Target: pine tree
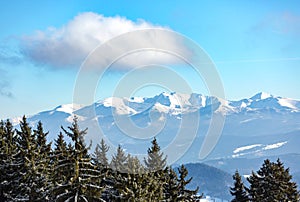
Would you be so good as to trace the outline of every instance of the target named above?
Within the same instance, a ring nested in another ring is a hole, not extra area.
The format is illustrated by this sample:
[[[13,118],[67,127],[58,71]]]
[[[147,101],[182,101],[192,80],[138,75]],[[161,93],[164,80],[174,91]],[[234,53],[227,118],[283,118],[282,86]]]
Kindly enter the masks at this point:
[[[20,129],[15,132],[12,125],[9,121],[0,123],[0,201],[55,201],[59,202],[70,201],[153,201],[194,201],[198,198],[195,197],[196,191],[186,189],[186,185],[192,180],[185,180],[188,173],[183,165],[179,170],[179,178],[174,170],[166,166],[166,157],[164,157],[155,138],[154,139],[151,146],[148,150],[148,158],[144,160],[146,167],[143,166],[137,157],[125,154],[124,150],[119,145],[116,155],[113,156],[111,163],[112,169],[107,166],[107,159],[106,154],[108,148],[103,139],[96,149],[93,160],[89,155],[88,148],[84,143],[84,136],[87,130],[80,130],[76,118],[71,126],[66,129],[62,127],[63,132],[72,140],[67,146],[63,133],[60,133],[54,143],[54,151],[51,147],[51,142],[47,144],[47,138],[48,132],[44,132],[43,127],[41,122],[38,123],[36,129],[32,130],[25,116],[20,123]]]
[[[71,161],[72,169],[71,178],[68,178],[57,186],[53,191],[55,197],[55,201],[79,201],[103,201],[101,198],[101,194],[103,189],[101,186],[101,182],[102,178],[101,174],[91,162],[91,158],[88,153],[88,149],[85,145],[83,137],[86,133],[87,129],[83,130],[83,131],[79,129],[78,122],[77,118],[75,116],[72,126],[67,128],[70,130],[67,130],[62,127],[62,129],[71,139],[75,147],[69,146],[68,150],[74,148],[71,152]],[[64,165],[57,165],[62,169],[64,169]],[[69,164],[65,166],[69,167]]]
[[[117,192],[112,192],[112,201],[130,201],[134,202],[147,201],[152,201],[154,202],[162,200],[158,198],[156,194],[156,187],[151,185],[153,185],[153,177],[152,173],[115,173],[115,175],[114,180],[115,178],[114,190]]]
[[[145,172],[145,170],[143,166],[138,158],[138,157],[130,155],[131,154],[128,154],[127,159],[126,167],[127,171],[125,172],[129,173],[136,174]]]
[[[251,201],[267,202],[268,201],[298,201],[300,200],[299,196],[299,192],[297,190],[297,184],[291,181],[292,177],[289,173],[289,169],[285,169],[281,161],[278,158],[277,162],[271,162],[267,158],[264,162],[261,168],[256,173],[252,172],[252,174],[248,180],[250,184],[249,193],[251,197]]]
[[[0,174],[0,201],[12,201],[16,198],[18,193],[16,189],[18,186],[20,177],[19,172],[21,169],[21,165],[20,161],[21,161],[20,153],[17,147],[17,138],[11,122],[8,120],[5,122],[1,121],[0,124]]]
[[[52,142],[48,143],[47,144],[47,139],[46,139],[49,132],[44,132],[42,123],[38,121],[37,129],[33,131],[36,141],[36,151],[38,155],[36,157],[35,161],[37,162],[36,165],[37,172],[40,176],[39,175],[40,184],[38,188],[42,192],[44,196],[41,198],[44,200],[49,200],[51,188],[51,182],[50,180],[52,172],[51,165],[51,156],[52,152],[51,147]]]
[[[34,132],[34,134],[36,138],[37,147],[42,158],[47,158],[49,159],[45,159],[49,161],[51,153],[51,146],[52,142],[48,143],[47,142],[47,135],[50,133],[48,132],[45,133],[43,130],[43,126],[41,122],[39,120],[36,131],[35,129]],[[49,164],[49,162],[45,162],[48,164]]]
[[[192,177],[187,180],[185,178],[187,177],[188,173],[188,171],[184,165],[182,164],[180,168],[178,168],[179,177],[178,181],[179,185],[179,197],[178,197],[180,201],[195,201],[201,198],[202,198],[202,194],[201,196],[196,196],[197,192],[198,194],[199,187],[198,187],[194,190],[189,190],[186,188],[186,184],[187,185],[191,182],[193,178]]]
[[[179,190],[178,177],[176,173],[171,167],[167,167],[167,171],[166,171],[168,174],[166,182],[164,189],[165,197],[166,201],[178,201],[179,194]]]
[[[63,135],[61,131],[56,140],[55,139],[53,155],[51,156],[52,162],[52,170],[53,170],[51,179],[52,179],[53,188],[57,186],[55,185],[61,184],[64,182],[69,181],[72,176],[73,171],[74,173],[73,166],[73,161],[71,160],[72,156],[71,155],[73,151],[73,147],[68,147]]]
[[[107,167],[108,167],[108,165],[107,152],[109,151],[109,147],[102,138],[100,144],[101,145],[97,144],[93,155],[93,160],[98,167],[100,166]]]
[[[151,149],[150,147],[148,150],[148,155],[147,159],[144,159],[145,164],[147,169],[152,172],[152,171],[156,171],[163,170],[166,166],[166,161],[167,157],[162,157],[165,155],[160,151],[160,147],[157,142],[156,138],[155,137],[151,143],[152,143]]]
[[[113,173],[109,165],[107,157],[107,152],[109,151],[109,147],[105,142],[102,138],[99,145],[98,143],[93,154],[92,161],[96,166],[98,171],[100,171],[103,178],[101,184],[101,185],[105,187],[105,188],[102,193],[102,199],[106,200],[107,201],[111,200],[111,196],[113,191],[112,188],[113,187],[115,182],[114,179]]]
[[[112,175],[111,177],[113,184],[114,189],[110,194],[114,202],[115,201],[125,201],[128,199],[128,195],[127,190],[128,185],[125,185],[125,180],[128,181],[127,164],[127,156],[121,146],[119,144],[115,155],[113,155],[110,163],[110,167],[112,170]]]
[[[130,155],[131,154],[128,154],[126,164],[126,172],[121,173],[117,171],[113,171],[116,172],[114,177],[115,183],[114,187],[118,191],[114,194],[113,198],[116,200],[127,201],[149,201],[149,194],[147,191],[147,186],[148,184],[147,179],[148,179],[146,174],[144,173],[144,169],[138,158]]]
[[[166,183],[168,173],[166,172],[167,168],[166,167],[166,163],[167,157],[161,152],[160,147],[157,142],[156,138],[154,138],[151,142],[151,146],[152,147],[148,148],[148,153],[147,160],[145,157],[144,162],[146,167],[146,171],[148,172],[149,177],[151,180],[149,183],[149,189],[148,191],[155,200],[163,200],[165,196],[164,195],[164,187]]]
[[[18,194],[15,200],[32,201],[48,201],[49,187],[48,175],[49,173],[47,160],[49,163],[48,157],[42,154],[41,148],[46,148],[48,145],[37,145],[37,134],[40,133],[40,135],[44,134],[43,129],[41,124],[39,124],[38,132],[33,132],[27,121],[25,115],[20,123],[20,130],[17,131],[18,137],[18,145],[20,150],[21,156],[21,163],[22,167],[20,173],[21,178],[19,179]]]
[[[237,170],[233,176],[234,183],[234,187],[230,188],[231,191],[230,192],[233,197],[234,197],[232,201],[233,202],[248,202],[250,201],[244,185],[242,181],[242,179],[238,171]]]
[[[122,145],[118,145],[117,152],[112,158],[111,163],[110,162],[111,168],[115,171],[117,171],[122,173],[126,173],[127,169],[127,157],[124,151],[121,146]]]

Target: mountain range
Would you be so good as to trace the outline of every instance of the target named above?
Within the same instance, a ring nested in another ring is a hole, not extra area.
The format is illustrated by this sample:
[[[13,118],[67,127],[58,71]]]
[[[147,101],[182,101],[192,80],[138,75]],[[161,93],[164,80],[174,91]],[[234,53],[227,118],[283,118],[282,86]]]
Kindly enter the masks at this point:
[[[300,101],[294,99],[281,97],[261,92],[249,98],[233,101],[223,99],[213,96],[207,96],[199,94],[163,93],[150,98],[142,97],[120,98],[113,97],[104,99],[87,106],[72,104],[61,105],[52,110],[44,111],[28,117],[29,122],[34,126],[38,121],[42,121],[46,130],[50,131],[49,140],[56,138],[61,126],[67,127],[71,124],[74,116],[78,117],[79,123],[82,128],[88,127],[88,133],[86,137],[87,144],[92,141],[94,147],[103,137],[114,149],[119,143],[128,152],[138,155],[145,154],[152,138],[156,136],[163,150],[168,156],[177,155],[171,163],[210,162],[221,160],[218,164],[212,163],[216,167],[220,167],[228,161],[234,159],[245,159],[262,158],[270,156],[276,156],[300,154],[299,146],[300,138]],[[210,126],[214,114],[220,114],[225,120],[221,135],[211,153],[204,159],[199,159],[199,152]],[[12,120],[17,125],[20,118],[16,118]],[[294,170],[300,172],[299,167]],[[183,133],[178,133],[179,129]]]

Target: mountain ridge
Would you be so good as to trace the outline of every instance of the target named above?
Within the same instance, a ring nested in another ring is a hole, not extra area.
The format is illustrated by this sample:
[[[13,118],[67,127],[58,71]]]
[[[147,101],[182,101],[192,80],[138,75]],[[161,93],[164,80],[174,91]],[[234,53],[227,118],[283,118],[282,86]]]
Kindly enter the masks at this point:
[[[220,114],[225,117],[225,122],[220,139],[208,158],[212,159],[228,157],[233,158],[242,157],[263,156],[272,155],[278,151],[278,154],[295,153],[300,153],[296,143],[300,137],[300,101],[295,99],[288,98],[284,98],[261,92],[251,97],[235,101],[226,100],[212,96],[207,96],[195,93],[190,94],[172,93],[162,93],[153,97],[107,98],[86,106],[74,104],[61,105],[51,110],[40,112],[27,118],[33,127],[39,121],[43,122],[46,130],[50,131],[49,139],[53,140],[59,132],[61,125],[65,127],[71,124],[75,114],[78,118],[82,128],[89,127],[89,132],[85,139],[88,143],[91,139],[95,144],[99,142],[99,138],[103,137],[107,139],[114,145],[122,144],[130,152],[139,154],[144,151],[150,141],[150,137],[157,137],[163,148],[167,148],[170,143],[176,136],[178,130],[183,128],[187,137],[180,137],[181,144],[176,144],[178,148],[193,141],[190,147],[179,161],[186,162],[195,162],[199,160],[198,154],[208,130],[213,114]],[[141,134],[141,138],[133,138],[132,134],[137,130],[145,130],[153,125],[153,131],[159,129],[158,133],[148,134]],[[124,116],[129,119],[129,124],[133,124],[134,128],[130,129],[130,125],[125,125],[126,132],[118,127],[118,119],[123,120]],[[196,124],[199,128],[193,140],[189,134],[194,132],[191,130]],[[251,145],[260,145],[260,147],[253,147],[246,151],[235,152],[242,147],[251,147]],[[191,123],[181,127],[182,119],[186,119],[186,123]],[[19,118],[13,120],[14,125],[18,124]],[[199,122],[195,122],[197,116],[200,116]],[[235,141],[230,140],[234,137]]]
[[[238,100],[226,100],[212,96],[208,96],[196,93],[189,94],[175,93],[166,93],[164,92],[160,94],[152,97],[129,97],[131,98],[110,97],[97,101],[90,105],[82,105],[74,103],[64,104],[58,106],[51,110],[42,111],[41,113],[45,112],[54,113],[54,111],[59,111],[71,114],[84,108],[93,106],[98,107],[101,105],[107,108],[116,108],[117,114],[124,115],[130,115],[142,112],[143,109],[148,109],[151,107],[161,112],[167,113],[171,111],[176,115],[181,110],[185,113],[184,109],[189,108],[190,112],[204,108],[208,106],[219,105],[225,109],[220,112],[238,112],[243,109],[249,108],[254,109],[265,108],[263,107],[274,108],[279,107],[296,112],[300,112],[300,100],[289,98],[285,98],[278,96],[274,96],[271,94],[263,92],[258,93],[249,98],[245,98]],[[140,110],[136,110],[138,104],[143,104],[145,108],[141,107]],[[20,117],[15,117],[11,120],[20,120]],[[35,116],[32,115],[28,117]]]

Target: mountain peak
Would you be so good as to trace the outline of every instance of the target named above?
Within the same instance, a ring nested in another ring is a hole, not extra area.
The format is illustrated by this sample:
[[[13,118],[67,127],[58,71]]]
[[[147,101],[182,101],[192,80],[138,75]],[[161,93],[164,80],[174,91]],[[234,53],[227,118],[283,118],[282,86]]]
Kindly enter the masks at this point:
[[[62,105],[61,105],[55,108],[55,111],[58,111],[67,113],[71,114],[75,111],[83,107],[83,105],[77,104],[64,104]]]
[[[263,92],[259,92],[261,93],[258,93],[250,98],[252,100],[261,100],[266,99],[274,96],[269,93]]]

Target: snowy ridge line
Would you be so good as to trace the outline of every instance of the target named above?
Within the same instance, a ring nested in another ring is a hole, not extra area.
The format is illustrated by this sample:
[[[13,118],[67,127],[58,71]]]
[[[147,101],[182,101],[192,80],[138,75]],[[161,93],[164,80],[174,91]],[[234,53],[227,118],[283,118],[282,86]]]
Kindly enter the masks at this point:
[[[68,115],[76,114],[82,122],[88,116],[87,112],[90,112],[96,109],[104,112],[103,116],[108,115],[109,111],[117,115],[134,115],[143,113],[147,111],[157,111],[161,113],[165,113],[176,116],[182,114],[191,113],[203,109],[214,109],[213,113],[221,113],[225,115],[243,112],[253,112],[261,110],[270,109],[280,112],[300,112],[300,101],[298,100],[287,98],[277,97],[267,93],[258,93],[250,98],[234,101],[226,100],[213,96],[207,96],[200,94],[193,93],[191,94],[174,93],[162,93],[153,97],[133,97],[129,98],[109,97],[86,106],[78,104],[64,104],[57,107],[52,110],[44,111],[32,116],[27,116],[30,118],[38,115],[42,116],[43,115],[47,116],[53,115],[57,112]],[[21,119],[21,117],[16,117],[11,119],[13,125],[17,125]],[[68,117],[67,121],[70,122],[73,118]],[[252,120],[244,120],[246,122]]]

